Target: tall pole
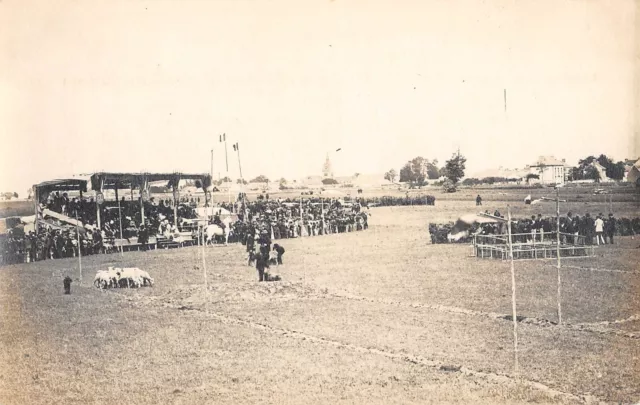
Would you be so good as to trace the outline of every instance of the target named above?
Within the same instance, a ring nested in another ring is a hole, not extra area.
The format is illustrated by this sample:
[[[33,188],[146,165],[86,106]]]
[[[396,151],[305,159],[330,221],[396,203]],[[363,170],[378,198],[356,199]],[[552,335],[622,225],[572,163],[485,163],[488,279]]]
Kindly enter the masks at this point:
[[[556,200],[557,222],[557,282],[557,286],[558,324],[562,324],[561,299],[561,269],[560,246],[560,206],[559,191],[559,187],[556,187]]]
[[[78,251],[79,269],[79,280],[81,284],[82,282],[82,261],[81,244],[79,234],[78,222],[77,212],[77,208],[75,212],[76,226],[76,230],[78,247]],[[98,232],[100,231],[98,228]]]
[[[507,206],[508,214],[508,227],[509,249],[510,265],[511,273],[512,295],[512,308],[513,324],[514,346],[514,375],[518,375],[518,346],[517,323],[516,300],[516,290],[515,273],[513,253],[512,242],[511,215],[510,206]]]
[[[226,173],[227,181],[229,181],[230,180],[229,175],[228,156],[227,151],[227,147],[226,134],[223,134],[223,137],[225,149],[225,157],[226,169]],[[231,187],[229,185],[228,190],[228,202],[230,205],[231,201],[230,192]]]
[[[237,141],[234,146],[235,151],[236,150],[237,154],[239,169],[239,170],[241,185],[240,189],[242,193],[242,198],[241,203],[239,209],[243,204],[244,206],[244,181],[242,173],[240,155],[239,148],[239,144]]]
[[[39,218],[38,220],[39,212],[39,206],[38,187],[34,184],[33,189],[34,206],[35,216],[34,227],[35,235],[38,236],[39,232],[38,228]]]
[[[121,206],[120,201],[118,197],[118,184],[117,182],[115,186],[116,188],[115,193],[118,206],[119,221],[120,239],[121,239],[120,246],[120,251],[122,257],[123,255],[123,236],[122,221]]]
[[[202,253],[203,273],[204,278],[205,296],[205,310],[208,309],[208,287],[207,274],[205,254],[206,253],[205,248],[206,239],[205,238],[205,231],[206,227],[209,223],[208,216],[208,207],[206,207],[205,214],[205,222],[202,228],[202,245],[201,249]],[[205,197],[206,195],[206,188],[205,190]]]
[[[212,180],[214,177],[214,170],[213,166],[214,156],[214,151],[215,150],[211,149],[210,168],[211,166],[210,172]]]

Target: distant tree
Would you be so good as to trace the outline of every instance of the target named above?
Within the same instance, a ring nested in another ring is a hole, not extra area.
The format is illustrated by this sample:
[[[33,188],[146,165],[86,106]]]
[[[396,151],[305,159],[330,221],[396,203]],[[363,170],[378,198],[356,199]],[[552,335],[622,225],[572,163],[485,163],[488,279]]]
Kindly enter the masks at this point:
[[[355,178],[356,176],[356,178],[360,176],[360,173],[356,172],[354,175]]]
[[[568,169],[567,181],[572,181],[581,180],[583,179],[583,175],[581,170],[577,167],[572,167]]]
[[[384,178],[384,179],[392,182],[393,183],[394,183],[396,178],[397,178],[397,174],[395,170],[396,169],[392,169],[385,173]]]
[[[625,162],[621,161],[614,163],[612,159],[603,154],[602,154],[597,158],[597,162],[605,168],[605,173],[607,177],[616,180],[623,180],[625,173]]]
[[[237,179],[236,183],[238,184],[242,184],[245,185],[249,183],[246,180],[242,179]]]
[[[466,158],[458,153],[453,155],[451,159],[447,161],[444,167],[445,169],[445,175],[448,179],[452,181],[454,185],[458,183],[458,181],[464,177]]]
[[[525,180],[528,185],[532,179],[540,179],[540,176],[538,174],[530,173],[528,175],[527,173]]]
[[[412,186],[416,186],[420,187],[426,184],[426,179],[429,178],[437,179],[437,174],[438,170],[436,166],[423,157],[418,156],[405,164],[400,171],[400,182],[409,182]]]
[[[401,182],[411,182],[412,180],[412,172],[410,163],[406,163],[401,169],[400,171],[399,180]]]
[[[260,175],[255,178],[249,181],[249,183],[269,183],[269,179],[265,176],[264,175]]]
[[[481,182],[479,179],[475,178],[465,178],[461,183],[462,185],[467,186],[472,186],[480,184]]]
[[[13,195],[14,198],[18,199],[19,197],[18,193],[16,192],[14,192]]]
[[[326,178],[322,180],[322,183],[325,185],[333,185],[338,184],[338,181],[332,178]]]
[[[593,180],[597,183],[601,182],[601,177],[600,173],[595,166],[589,166],[585,169],[584,174],[584,178],[587,179]]]
[[[437,160],[435,160],[431,162],[427,162],[427,168],[426,166],[427,174],[427,178],[433,180],[438,179],[440,176],[440,171],[437,166]]]

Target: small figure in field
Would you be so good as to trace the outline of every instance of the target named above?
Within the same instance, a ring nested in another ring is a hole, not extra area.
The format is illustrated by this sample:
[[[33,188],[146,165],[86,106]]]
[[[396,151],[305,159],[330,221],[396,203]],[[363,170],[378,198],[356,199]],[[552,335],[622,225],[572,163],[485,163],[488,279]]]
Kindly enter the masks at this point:
[[[259,282],[266,281],[265,276],[265,269],[271,268],[270,267],[268,261],[268,255],[269,254],[265,255],[261,252],[257,252],[255,256],[256,260],[256,268],[258,271],[259,278]]]
[[[476,200],[476,206],[481,206],[482,204],[482,199],[480,195],[477,195]]]
[[[68,295],[71,293],[71,287],[72,279],[68,276],[66,276],[63,281],[64,289],[65,292],[64,293]]]
[[[277,263],[278,265],[282,265],[283,264],[282,257],[284,255],[285,251],[284,247],[276,243],[273,247],[273,250],[277,252]]]

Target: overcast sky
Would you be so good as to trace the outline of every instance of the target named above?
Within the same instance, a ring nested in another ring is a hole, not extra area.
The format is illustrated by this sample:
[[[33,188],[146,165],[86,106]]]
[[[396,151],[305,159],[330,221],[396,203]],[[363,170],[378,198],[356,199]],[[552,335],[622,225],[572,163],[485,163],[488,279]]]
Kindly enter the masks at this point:
[[[332,157],[336,174],[381,173],[419,155],[444,162],[458,147],[468,160],[468,173],[494,167],[521,167],[542,155],[555,155],[572,163],[587,155],[604,153],[620,159],[639,155],[637,94],[640,88],[633,75],[640,64],[634,59],[636,6],[632,0],[440,1],[413,0],[255,1],[244,0],[62,1],[0,0],[0,133],[2,145],[0,191],[24,191],[33,183],[62,176],[97,171],[169,171],[210,172],[210,148],[215,148],[215,172],[225,174],[224,157],[217,135],[227,133],[231,176],[238,177],[238,163],[230,142],[239,141],[244,177],[266,176],[295,178],[320,173],[327,152],[343,149]],[[504,89],[507,93],[507,112],[504,103]]]

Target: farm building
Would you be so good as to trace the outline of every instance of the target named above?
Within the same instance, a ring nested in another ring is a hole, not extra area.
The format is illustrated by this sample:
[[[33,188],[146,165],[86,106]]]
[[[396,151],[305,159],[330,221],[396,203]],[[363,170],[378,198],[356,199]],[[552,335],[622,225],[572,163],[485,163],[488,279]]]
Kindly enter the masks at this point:
[[[638,159],[629,169],[626,174],[626,180],[631,183],[635,184],[636,186],[640,186],[640,159]]]
[[[552,156],[540,156],[535,163],[526,167],[527,173],[538,175],[539,177],[539,182],[543,184],[565,184],[569,170],[569,166],[566,165],[565,159],[559,160]]]

